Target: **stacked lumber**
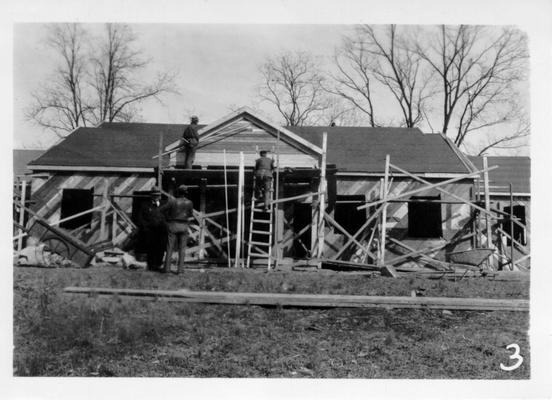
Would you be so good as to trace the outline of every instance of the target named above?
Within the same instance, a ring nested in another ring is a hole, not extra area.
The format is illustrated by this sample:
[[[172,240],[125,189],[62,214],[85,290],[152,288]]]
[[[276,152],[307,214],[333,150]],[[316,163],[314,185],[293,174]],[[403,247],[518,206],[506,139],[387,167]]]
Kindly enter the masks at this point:
[[[69,287],[64,289],[64,293],[103,296],[117,296],[138,299],[162,300],[195,303],[247,305],[297,307],[382,308],[388,309],[399,308],[472,310],[483,311],[529,311],[529,300],[516,299],[455,298],[447,297],[415,297],[393,296],[369,296],[347,295],[262,293],[230,292],[214,292],[179,290],[158,290]]]

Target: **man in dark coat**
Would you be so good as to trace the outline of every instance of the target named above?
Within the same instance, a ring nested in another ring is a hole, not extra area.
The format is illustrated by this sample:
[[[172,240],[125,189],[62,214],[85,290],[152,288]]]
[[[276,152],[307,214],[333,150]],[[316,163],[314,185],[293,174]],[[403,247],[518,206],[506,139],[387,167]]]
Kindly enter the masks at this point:
[[[182,164],[185,169],[191,169],[194,161],[195,157],[196,150],[199,143],[198,126],[198,116],[191,116],[191,122],[184,131],[182,137],[182,144],[183,146],[180,152],[182,156]]]
[[[274,160],[267,157],[267,151],[263,149],[260,153],[260,158],[257,159],[255,163],[255,167],[256,187],[255,189],[256,195],[254,196],[258,199],[263,198],[265,212],[268,210],[268,203],[270,199],[270,192],[272,183],[274,166]]]
[[[167,250],[165,260],[165,266],[163,272],[167,272],[171,271],[171,257],[175,249],[178,253],[178,258],[176,274],[180,273],[184,264],[186,247],[188,236],[188,225],[193,216],[193,203],[185,197],[187,190],[186,186],[182,185],[178,187],[175,198],[171,198],[161,209],[166,218],[168,230]]]
[[[167,228],[165,218],[161,211],[160,205],[161,195],[160,191],[154,187],[151,192],[151,201],[141,209],[138,218],[138,224],[141,228],[146,250],[147,260],[147,266],[149,270],[160,270],[163,263],[163,257],[165,252],[167,240]]]

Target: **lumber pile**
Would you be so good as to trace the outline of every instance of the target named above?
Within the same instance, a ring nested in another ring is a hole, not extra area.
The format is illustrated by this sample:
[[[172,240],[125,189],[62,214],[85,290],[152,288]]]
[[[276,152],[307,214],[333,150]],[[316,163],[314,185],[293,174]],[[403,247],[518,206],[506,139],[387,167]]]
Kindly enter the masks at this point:
[[[447,297],[415,297],[393,296],[369,296],[347,295],[262,293],[230,292],[214,292],[179,290],[160,290],[66,287],[64,293],[94,296],[117,296],[138,299],[162,300],[195,303],[247,305],[294,307],[383,308],[387,309],[400,308],[435,309],[491,311],[529,311],[529,301],[520,299],[453,298]]]

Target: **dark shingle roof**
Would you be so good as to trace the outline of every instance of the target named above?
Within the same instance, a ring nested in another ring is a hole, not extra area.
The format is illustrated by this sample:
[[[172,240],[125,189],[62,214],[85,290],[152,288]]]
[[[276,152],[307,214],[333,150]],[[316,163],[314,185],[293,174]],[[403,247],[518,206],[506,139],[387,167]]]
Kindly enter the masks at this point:
[[[386,154],[390,154],[390,162],[412,173],[465,173],[470,172],[440,134],[425,134],[416,128],[380,128],[358,127],[286,127],[290,130],[318,146],[322,146],[322,135],[324,131],[328,132],[328,144],[327,159],[328,164],[336,164],[339,170],[371,172],[377,173],[384,172]]]
[[[487,156],[488,167],[495,166],[499,167],[489,172],[489,182],[490,186],[501,186],[498,188],[491,188],[490,191],[494,193],[500,193],[509,194],[509,184],[512,184],[513,193],[530,193],[530,158],[521,156]],[[469,156],[470,159],[478,169],[483,169],[483,157],[475,156]]]
[[[322,146],[322,132],[328,132],[328,145],[327,164],[335,164],[341,171],[370,172],[379,173],[384,171],[385,155],[389,153],[392,163],[414,173],[465,173],[469,171],[442,136],[437,134],[423,134],[419,129],[397,128],[333,127],[285,127],[289,130],[318,146]],[[153,167],[157,165],[157,161],[151,157],[157,154],[160,129],[164,131],[164,146],[178,140],[187,125],[174,124],[126,123],[105,123],[96,128],[79,128],[60,143],[49,150],[30,165],[59,166],[123,167]]]
[[[13,149],[13,168],[14,176],[23,175],[32,172],[27,168],[27,164],[41,156],[46,150],[37,150],[17,149]]]
[[[51,148],[41,157],[30,165],[59,166],[68,166],[145,168],[157,166],[157,160],[151,158],[158,152],[159,142],[159,132],[163,130],[163,146],[178,140],[187,125],[177,124],[116,123],[104,123],[97,128],[80,128],[68,136],[59,144]]]

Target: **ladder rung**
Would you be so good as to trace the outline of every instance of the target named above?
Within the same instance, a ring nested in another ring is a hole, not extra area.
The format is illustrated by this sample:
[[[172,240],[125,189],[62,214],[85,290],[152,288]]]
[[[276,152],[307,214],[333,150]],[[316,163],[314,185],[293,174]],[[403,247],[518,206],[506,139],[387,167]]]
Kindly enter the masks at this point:
[[[263,208],[254,208],[253,210],[257,212],[269,213],[268,212],[270,211],[268,210],[270,209],[266,210]]]
[[[270,243],[263,242],[251,241],[250,242],[251,244],[265,246],[270,246]]]
[[[269,220],[255,219],[251,220],[254,222],[265,223],[269,224],[271,221]]]
[[[270,232],[266,231],[264,231],[252,230],[251,232],[255,234],[259,234],[270,235]]]
[[[250,252],[249,255],[251,256],[255,256],[263,258],[269,258],[268,254],[266,253],[258,253]]]

